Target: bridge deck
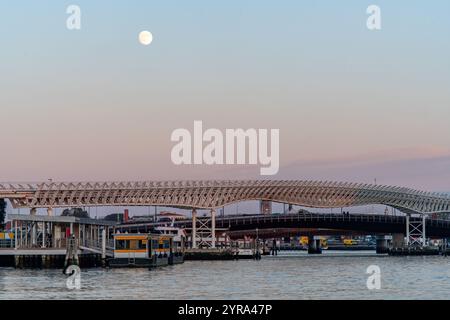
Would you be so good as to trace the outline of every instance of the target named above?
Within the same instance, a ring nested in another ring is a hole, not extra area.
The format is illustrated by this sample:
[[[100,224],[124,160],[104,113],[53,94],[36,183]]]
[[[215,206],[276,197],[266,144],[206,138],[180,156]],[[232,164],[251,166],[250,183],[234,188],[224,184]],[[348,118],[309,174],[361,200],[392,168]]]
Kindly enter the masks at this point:
[[[298,214],[247,215],[225,216],[216,218],[216,228],[226,229],[230,231],[252,230],[259,229],[292,228],[317,228],[335,230],[351,230],[360,232],[384,234],[391,233],[406,233],[406,216],[400,216],[369,214],[349,214],[351,215],[335,214],[297,213]],[[433,237],[450,237],[450,220],[432,219],[427,218],[426,221],[426,231],[428,236]],[[138,230],[160,225],[160,223],[141,223],[135,224],[131,223],[119,225],[117,228],[133,230]],[[192,228],[192,219],[185,219],[187,220],[176,221],[175,226],[186,228]],[[412,217],[410,221],[421,221],[420,217]],[[200,220],[204,218],[197,218]]]

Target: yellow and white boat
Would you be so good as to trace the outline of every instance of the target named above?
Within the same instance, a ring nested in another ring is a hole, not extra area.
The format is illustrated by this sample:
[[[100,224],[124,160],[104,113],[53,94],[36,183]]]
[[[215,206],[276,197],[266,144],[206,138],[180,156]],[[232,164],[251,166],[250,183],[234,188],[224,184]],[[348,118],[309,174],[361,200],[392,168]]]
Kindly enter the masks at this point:
[[[108,261],[110,267],[151,267],[164,266],[168,265],[174,253],[173,250],[173,237],[169,235],[151,234],[114,234],[114,257]]]

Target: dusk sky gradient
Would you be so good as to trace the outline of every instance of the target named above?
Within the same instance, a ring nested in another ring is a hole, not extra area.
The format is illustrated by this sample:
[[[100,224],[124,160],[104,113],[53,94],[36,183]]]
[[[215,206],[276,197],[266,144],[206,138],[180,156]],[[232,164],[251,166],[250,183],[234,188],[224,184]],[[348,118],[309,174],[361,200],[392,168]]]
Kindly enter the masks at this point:
[[[1,135],[0,181],[76,180],[233,179],[259,178],[259,166],[176,166],[170,161],[171,133],[176,128],[193,129],[193,120],[202,120],[206,128],[280,128],[280,172],[273,179],[314,179],[350,181],[401,185],[434,191],[450,191],[450,1],[440,1],[259,1],[0,1],[0,81]],[[382,31],[369,31],[366,27],[366,8],[372,4],[380,5],[382,14]],[[71,4],[80,5],[82,12],[81,31],[66,30],[66,7]],[[143,29],[153,33],[153,43],[147,47],[139,44],[137,37]]]

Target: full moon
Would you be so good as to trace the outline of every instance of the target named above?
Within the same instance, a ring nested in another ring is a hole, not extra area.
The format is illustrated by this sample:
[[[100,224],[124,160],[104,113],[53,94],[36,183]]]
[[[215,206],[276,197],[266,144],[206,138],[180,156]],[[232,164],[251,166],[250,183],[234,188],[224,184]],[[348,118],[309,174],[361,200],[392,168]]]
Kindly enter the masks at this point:
[[[141,31],[139,34],[139,42],[143,45],[148,45],[152,42],[153,38],[152,34],[148,31]]]

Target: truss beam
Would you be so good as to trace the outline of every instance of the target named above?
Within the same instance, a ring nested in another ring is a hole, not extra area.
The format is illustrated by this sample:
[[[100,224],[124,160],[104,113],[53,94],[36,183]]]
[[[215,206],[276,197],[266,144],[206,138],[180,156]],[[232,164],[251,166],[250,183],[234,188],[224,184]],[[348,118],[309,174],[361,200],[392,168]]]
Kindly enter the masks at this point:
[[[201,181],[106,182],[93,182],[85,183],[65,182],[61,183],[51,182],[30,184],[0,183],[0,198],[9,199],[15,208],[46,208],[88,206],[169,206],[185,208],[214,209],[237,202],[252,200],[270,201],[316,208],[334,208],[378,204],[387,205],[398,209],[406,213],[417,213],[421,214],[438,213],[450,213],[450,196],[443,194],[421,191],[399,187],[341,182],[285,180],[209,180]]]

